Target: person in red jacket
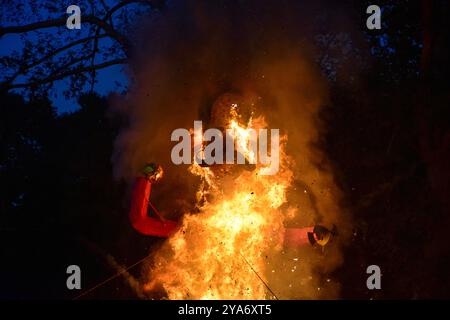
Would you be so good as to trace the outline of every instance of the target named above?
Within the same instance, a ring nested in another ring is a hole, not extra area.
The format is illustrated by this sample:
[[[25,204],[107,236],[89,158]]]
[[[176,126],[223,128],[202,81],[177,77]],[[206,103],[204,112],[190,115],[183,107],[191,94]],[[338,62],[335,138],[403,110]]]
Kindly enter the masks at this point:
[[[153,164],[147,164],[143,170],[143,175],[136,178],[131,198],[131,204],[129,214],[130,221],[134,229],[143,235],[161,237],[165,238],[170,236],[176,229],[178,225],[177,222],[164,219],[150,201],[151,189],[154,183],[161,179],[163,175],[163,171],[160,165]],[[284,234],[284,243],[286,247],[295,247],[302,246],[306,244],[324,246],[329,243],[333,236],[337,234],[335,226],[331,231],[322,225],[318,224],[314,226],[302,228],[286,228]],[[149,207],[154,211],[155,217],[148,216],[148,211]]]

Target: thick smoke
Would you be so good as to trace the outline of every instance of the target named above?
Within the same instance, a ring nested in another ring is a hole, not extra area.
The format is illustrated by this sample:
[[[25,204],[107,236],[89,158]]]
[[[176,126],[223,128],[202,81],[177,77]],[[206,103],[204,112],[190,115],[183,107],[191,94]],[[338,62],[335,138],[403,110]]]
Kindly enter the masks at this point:
[[[158,162],[164,167],[165,175],[152,198],[167,217],[177,218],[185,212],[193,210],[199,179],[187,172],[187,166],[174,166],[170,159],[170,152],[174,144],[169,137],[175,128],[191,128],[195,119],[209,120],[211,106],[218,97],[226,93],[232,93],[257,102],[258,112],[264,114],[271,128],[280,128],[281,133],[288,135],[287,152],[295,161],[295,182],[289,193],[289,205],[298,207],[298,214],[284,224],[301,227],[321,223],[338,228],[339,236],[333,244],[323,252],[312,248],[298,250],[267,258],[271,268],[264,273],[273,291],[281,298],[333,298],[338,296],[339,286],[332,277],[332,271],[342,263],[340,249],[346,238],[349,222],[339,205],[341,196],[335,184],[331,168],[324,154],[317,148],[323,129],[318,116],[321,108],[327,101],[327,88],[312,58],[315,52],[308,39],[315,22],[311,17],[320,12],[320,6],[307,5],[304,1],[201,1],[171,1],[165,10],[143,22],[138,38],[140,43],[131,62],[132,85],[126,97],[115,99],[114,105],[129,121],[116,141],[114,161],[117,176],[131,180],[147,162]]]

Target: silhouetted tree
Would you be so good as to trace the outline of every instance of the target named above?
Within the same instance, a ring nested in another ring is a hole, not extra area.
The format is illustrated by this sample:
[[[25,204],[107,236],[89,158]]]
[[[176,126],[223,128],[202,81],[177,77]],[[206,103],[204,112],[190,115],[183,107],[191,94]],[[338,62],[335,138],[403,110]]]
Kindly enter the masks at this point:
[[[23,47],[0,59],[0,70],[2,75],[0,81],[0,87],[7,90],[16,89],[25,89],[35,92],[43,93],[51,89],[55,81],[68,78],[71,85],[65,94],[75,96],[88,88],[92,91],[96,80],[97,70],[120,64],[125,64],[128,57],[133,48],[133,34],[136,20],[154,10],[161,10],[164,6],[165,0],[124,0],[111,2],[102,0],[83,0],[76,2],[82,12],[81,18],[82,24],[81,30],[67,30],[66,25],[67,17],[66,8],[73,3],[69,1],[38,1],[22,2],[11,0],[2,1],[0,37],[20,34]]]

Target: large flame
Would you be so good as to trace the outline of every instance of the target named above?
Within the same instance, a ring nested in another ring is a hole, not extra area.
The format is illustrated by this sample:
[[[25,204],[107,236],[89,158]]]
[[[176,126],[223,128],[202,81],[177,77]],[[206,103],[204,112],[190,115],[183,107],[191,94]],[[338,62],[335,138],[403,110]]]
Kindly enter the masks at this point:
[[[198,212],[185,214],[180,227],[166,242],[161,250],[156,254],[150,271],[149,280],[145,288],[150,291],[163,287],[169,299],[271,299],[276,298],[267,283],[268,264],[267,257],[268,252],[282,251],[283,222],[292,208],[286,208],[286,195],[293,178],[292,168],[293,162],[285,153],[286,135],[280,139],[280,169],[276,175],[262,175],[260,171],[265,169],[267,165],[257,164],[249,170],[240,165],[212,167],[204,167],[194,164],[189,167],[190,173],[199,176],[202,182],[197,193]],[[245,123],[240,123],[240,118],[232,107],[227,127],[233,131],[247,160],[257,156],[249,149],[248,128],[258,129],[268,127],[263,117],[251,118]]]

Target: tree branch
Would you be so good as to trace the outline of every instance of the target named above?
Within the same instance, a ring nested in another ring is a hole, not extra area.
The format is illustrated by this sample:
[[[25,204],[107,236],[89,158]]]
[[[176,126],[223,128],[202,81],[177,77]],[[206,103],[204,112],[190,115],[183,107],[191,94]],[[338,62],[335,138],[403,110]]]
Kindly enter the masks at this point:
[[[7,80],[3,82],[6,83],[12,83],[19,75],[24,74],[30,69],[40,64],[53,56],[57,55],[57,54],[77,45],[96,39],[107,37],[106,33],[101,35],[88,37],[87,37],[70,43],[66,45],[56,49],[44,56],[27,65],[20,67],[18,71],[12,76]]]
[[[161,6],[161,4],[157,2],[159,1],[143,0],[125,0],[118,3],[118,4],[111,8],[105,16],[104,19],[105,20],[109,19],[114,13],[123,7],[133,3],[139,3],[146,4],[152,7],[156,7],[157,8]]]
[[[92,53],[86,56],[82,56],[74,59],[59,67],[55,70],[52,71],[51,74],[57,75],[61,72],[70,67],[78,63],[92,58],[93,54]]]
[[[121,64],[125,64],[127,61],[126,57],[121,59],[117,59],[105,62],[97,65],[89,66],[81,66],[77,68],[58,74],[50,76],[46,78],[26,83],[10,84],[6,84],[3,88],[7,90],[22,88],[29,87],[34,87],[62,79],[75,74],[83,73],[101,69],[114,65]]]
[[[101,3],[106,13],[110,12],[109,11],[109,8],[105,2],[104,0],[100,0]],[[110,16],[109,23],[114,29],[114,27],[113,22],[111,17]]]
[[[93,47],[93,51],[91,61],[91,66],[94,66],[96,54],[98,50],[98,37],[100,30],[100,28],[98,27],[95,34],[95,39]],[[89,91],[93,92],[95,83],[96,74],[96,70],[94,69],[92,72],[91,86],[91,90]]]
[[[57,27],[65,26],[67,17],[62,17],[60,18],[47,20],[20,26],[0,27],[0,38],[7,34],[11,34],[24,33],[36,30]],[[131,47],[131,44],[127,38],[118,32],[111,26],[105,21],[99,18],[92,15],[86,15],[81,18],[81,22],[86,22],[97,26],[104,30],[106,34],[118,41],[123,47],[126,54]]]

